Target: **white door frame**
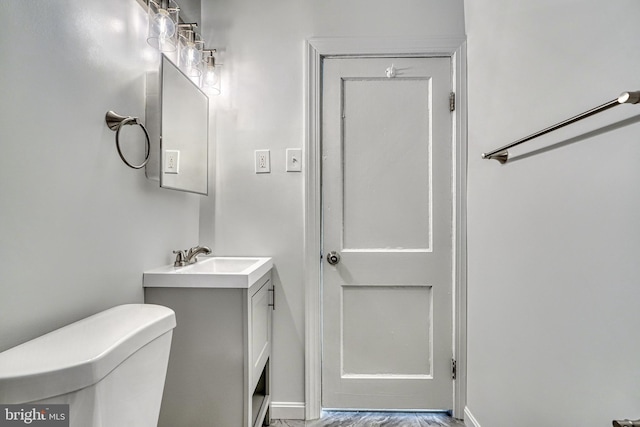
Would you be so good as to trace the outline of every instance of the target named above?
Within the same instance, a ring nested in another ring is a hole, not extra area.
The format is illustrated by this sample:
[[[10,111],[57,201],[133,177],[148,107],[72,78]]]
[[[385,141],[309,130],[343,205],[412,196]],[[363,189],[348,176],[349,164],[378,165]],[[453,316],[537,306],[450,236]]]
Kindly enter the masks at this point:
[[[306,40],[305,140],[304,175],[304,219],[305,223],[304,260],[305,300],[305,419],[318,419],[321,413],[322,299],[320,260],[321,243],[321,125],[322,61],[324,57],[349,56],[395,56],[450,57],[452,61],[454,90],[457,96],[452,133],[454,145],[453,161],[454,223],[453,304],[454,308],[453,331],[454,356],[457,362],[457,376],[454,386],[454,416],[462,418],[466,400],[466,168],[467,164],[466,43],[465,38],[433,38],[424,39],[334,38],[317,38]]]

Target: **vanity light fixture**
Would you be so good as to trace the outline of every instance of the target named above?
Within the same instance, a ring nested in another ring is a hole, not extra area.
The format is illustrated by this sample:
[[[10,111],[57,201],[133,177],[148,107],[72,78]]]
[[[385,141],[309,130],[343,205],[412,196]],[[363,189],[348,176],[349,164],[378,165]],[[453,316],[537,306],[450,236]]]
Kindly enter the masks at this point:
[[[207,49],[203,51],[204,53],[204,70],[201,82],[201,87],[203,91],[210,95],[219,95],[221,92],[221,83],[220,68],[221,64],[216,64],[216,60],[213,54],[216,53],[216,49]]]
[[[148,0],[148,33],[147,42],[152,46],[162,52],[172,52],[176,50],[178,18],[180,8],[174,0]]]
[[[180,8],[175,0],[140,0],[140,2],[146,4],[148,13],[148,32],[147,43],[165,54],[170,54],[170,59],[197,85],[210,96],[221,94],[221,79],[220,68],[221,64],[216,62],[214,55],[217,51],[216,49],[204,49],[204,42],[199,34],[194,30],[199,26],[196,22],[186,23],[178,21]]]
[[[179,32],[179,47],[178,64],[185,74],[198,83],[198,81],[202,73],[202,51],[204,47],[204,42],[200,39],[199,35],[195,33],[194,29],[198,25],[195,23],[188,23],[183,24],[178,24]]]

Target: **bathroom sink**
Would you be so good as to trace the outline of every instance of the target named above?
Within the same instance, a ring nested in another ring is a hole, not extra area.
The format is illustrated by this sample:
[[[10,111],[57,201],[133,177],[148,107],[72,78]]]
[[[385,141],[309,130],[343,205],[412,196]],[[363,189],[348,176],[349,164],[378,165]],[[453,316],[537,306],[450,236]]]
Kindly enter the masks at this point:
[[[201,273],[242,274],[243,272],[251,267],[256,266],[260,262],[261,258],[241,258],[219,257],[211,257],[207,259],[203,258],[196,263],[189,265],[182,269],[194,273],[196,272]]]
[[[271,257],[207,257],[201,256],[196,263],[182,267],[175,267],[171,265],[167,265],[144,272],[143,279],[144,287],[215,288],[248,288],[272,268],[273,264]]]

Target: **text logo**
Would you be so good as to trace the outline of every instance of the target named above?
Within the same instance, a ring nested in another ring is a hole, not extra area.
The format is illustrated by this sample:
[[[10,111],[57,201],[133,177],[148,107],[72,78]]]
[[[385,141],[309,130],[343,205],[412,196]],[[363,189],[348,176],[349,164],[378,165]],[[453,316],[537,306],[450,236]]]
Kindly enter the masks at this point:
[[[37,427],[69,427],[69,404],[36,405],[30,404],[18,404],[4,405],[0,404],[0,427],[32,426]]]

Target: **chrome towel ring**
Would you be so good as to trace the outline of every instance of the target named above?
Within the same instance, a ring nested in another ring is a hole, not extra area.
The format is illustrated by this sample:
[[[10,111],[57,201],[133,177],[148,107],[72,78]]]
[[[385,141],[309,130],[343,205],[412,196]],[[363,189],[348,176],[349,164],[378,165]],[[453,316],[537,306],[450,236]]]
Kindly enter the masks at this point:
[[[110,110],[106,113],[105,120],[110,129],[116,132],[116,138],[115,136],[117,150],[120,157],[126,165],[134,169],[140,169],[146,165],[149,159],[150,153],[150,141],[148,133],[144,125],[138,121],[138,117],[126,116],[122,116]],[[139,165],[133,165],[127,161],[122,152],[120,147],[119,136],[120,131],[123,125],[139,125],[144,132],[146,141],[145,158],[143,162]]]

